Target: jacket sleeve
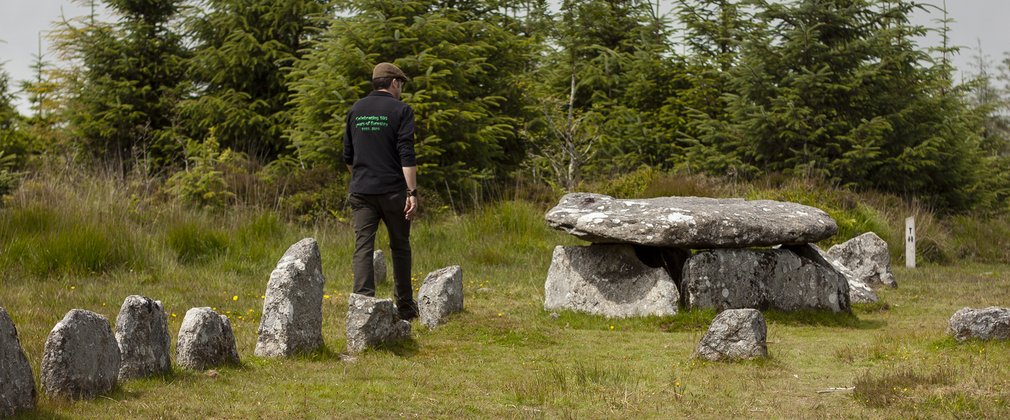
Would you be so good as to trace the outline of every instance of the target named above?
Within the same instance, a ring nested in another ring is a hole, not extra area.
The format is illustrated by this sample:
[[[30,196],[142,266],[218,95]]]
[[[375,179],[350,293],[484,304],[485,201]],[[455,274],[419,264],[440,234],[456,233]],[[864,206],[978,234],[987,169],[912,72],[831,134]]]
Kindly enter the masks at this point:
[[[343,139],[343,159],[345,164],[349,165],[353,165],[354,152],[351,132],[352,128],[352,115],[349,111],[345,121],[345,127]]]
[[[397,150],[399,154],[402,167],[413,167],[417,165],[414,147],[414,131],[415,127],[414,120],[414,112],[410,106],[405,106],[400,119],[400,126],[397,131]]]

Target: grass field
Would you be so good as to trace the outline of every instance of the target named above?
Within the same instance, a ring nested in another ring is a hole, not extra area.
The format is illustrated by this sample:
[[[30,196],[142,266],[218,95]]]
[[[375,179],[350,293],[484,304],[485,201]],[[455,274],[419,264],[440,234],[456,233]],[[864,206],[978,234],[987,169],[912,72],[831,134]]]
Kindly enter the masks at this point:
[[[766,312],[770,358],[759,362],[707,363],[690,358],[714,313],[694,310],[673,317],[619,320],[569,313],[554,318],[542,309],[543,286],[553,246],[579,242],[544,226],[543,209],[521,202],[504,202],[462,217],[450,216],[418,222],[413,234],[417,288],[428,271],[455,264],[463,266],[466,311],[432,332],[415,323],[414,340],[362,354],[354,362],[341,361],[353,236],[349,226],[339,223],[311,229],[288,224],[269,213],[243,212],[216,215],[153,207],[96,184],[65,196],[28,185],[0,213],[0,303],[12,316],[37,377],[46,335],[70,308],[95,310],[113,321],[125,296],[138,293],[164,302],[173,339],[188,308],[207,305],[231,317],[243,365],[218,369],[215,375],[176,369],[171,376],[124,382],[114,393],[89,401],[55,401],[40,393],[37,410],[24,417],[54,418],[159,417],[171,418],[494,417],[657,418],[808,417],[1010,417],[1010,346],[1006,343],[955,343],[945,332],[948,317],[961,307],[1010,306],[1010,279],[1005,266],[968,264],[895,269],[900,288],[881,291],[882,304],[857,307],[852,316]],[[325,350],[293,359],[260,359],[253,356],[263,295],[271,269],[288,246],[307,235],[320,241],[327,284],[323,307]],[[391,295],[388,284],[379,290],[379,297]]]

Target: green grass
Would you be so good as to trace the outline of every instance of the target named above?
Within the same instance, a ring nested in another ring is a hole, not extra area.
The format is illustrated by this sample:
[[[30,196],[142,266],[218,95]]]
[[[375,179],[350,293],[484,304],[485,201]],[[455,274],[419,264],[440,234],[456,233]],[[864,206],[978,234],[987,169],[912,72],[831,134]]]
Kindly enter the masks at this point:
[[[1010,343],[955,342],[945,334],[948,317],[963,306],[1009,305],[1010,279],[1006,265],[922,266],[916,270],[895,269],[900,288],[880,290],[882,303],[856,306],[853,315],[767,312],[769,360],[739,363],[709,363],[690,358],[715,312],[689,310],[670,317],[611,319],[568,312],[553,315],[542,310],[544,281],[554,245],[579,243],[567,235],[547,229],[541,218],[545,208],[517,201],[491,205],[467,215],[420,220],[413,228],[416,287],[427,272],[455,263],[463,267],[466,310],[432,332],[416,324],[413,340],[366,352],[354,362],[341,361],[353,239],[350,227],[338,221],[310,227],[288,224],[275,214],[239,209],[223,214],[195,213],[167,205],[153,206],[129,199],[130,189],[82,181],[65,187],[29,181],[0,213],[3,269],[0,273],[0,302],[12,316],[37,376],[46,335],[70,308],[90,309],[114,320],[124,297],[139,293],[164,302],[174,340],[186,309],[207,305],[232,318],[242,365],[217,369],[217,376],[177,369],[170,376],[125,382],[109,395],[89,401],[60,401],[40,394],[38,410],[25,417],[107,418],[400,417],[753,418],[867,417],[874,418],[1010,417]],[[328,298],[323,301],[324,350],[292,359],[260,359],[253,356],[264,290],[271,270],[289,245],[308,235],[320,241]],[[60,263],[39,271],[30,259],[11,258],[10,244],[20,241],[97,254],[107,248],[125,250],[119,264]],[[179,247],[170,243],[178,230],[193,238],[214,231],[226,244],[189,261],[179,259]],[[52,234],[57,227],[80,226],[88,241]],[[849,387],[855,391],[818,393],[823,389]],[[391,296],[388,283],[380,287],[379,296]],[[377,247],[389,249],[382,233]]]

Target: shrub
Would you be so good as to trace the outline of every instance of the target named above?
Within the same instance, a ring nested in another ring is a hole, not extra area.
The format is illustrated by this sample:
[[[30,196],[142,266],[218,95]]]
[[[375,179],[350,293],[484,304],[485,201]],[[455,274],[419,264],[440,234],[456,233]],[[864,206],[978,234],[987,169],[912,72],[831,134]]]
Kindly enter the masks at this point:
[[[223,172],[218,168],[236,157],[230,148],[221,153],[217,140],[212,136],[202,143],[194,141],[188,142],[185,148],[187,159],[192,164],[182,171],[177,172],[170,177],[166,183],[167,191],[182,203],[191,206],[212,209],[223,209],[235,197],[234,193],[227,190],[227,184]]]

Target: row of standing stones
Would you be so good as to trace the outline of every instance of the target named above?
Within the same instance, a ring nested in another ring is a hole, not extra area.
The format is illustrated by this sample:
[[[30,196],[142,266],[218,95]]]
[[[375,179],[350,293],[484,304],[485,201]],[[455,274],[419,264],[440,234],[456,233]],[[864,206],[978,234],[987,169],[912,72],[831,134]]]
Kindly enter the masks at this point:
[[[53,329],[45,342],[40,374],[42,390],[52,396],[71,399],[88,399],[111,391],[121,381],[171,372],[170,341],[167,314],[160,301],[133,294],[126,298],[117,317],[114,334],[105,316],[86,310],[72,309]],[[322,325],[323,276],[320,251],[314,239],[306,238],[292,245],[282,257],[270,276],[264,300],[264,307],[254,354],[259,357],[285,357],[317,350],[323,346]],[[185,369],[204,370],[217,366],[240,363],[236,342],[228,317],[205,306],[188,310],[179,330],[176,349],[176,364]],[[356,353],[388,341],[409,338],[411,330],[410,322],[399,319],[392,300],[352,294],[349,298],[346,329],[348,352]],[[32,369],[23,351],[13,322],[5,309],[0,306],[0,417],[35,408],[36,392]],[[446,322],[450,314],[463,310],[462,271],[458,265],[430,272],[419,291],[418,302],[421,323],[431,329]],[[385,275],[384,262],[377,251],[375,260],[376,276]]]
[[[575,193],[563,196],[558,204],[544,215],[551,227],[592,243],[588,246],[556,246],[545,284],[545,310],[568,310],[612,317],[675,315],[680,308],[709,308],[721,311],[696,349],[696,356],[711,360],[767,357],[765,321],[758,309],[771,308],[788,311],[809,309],[851,312],[850,303],[878,302],[874,286],[898,287],[891,270],[887,243],[871,231],[824,251],[814,244],[837,233],[837,223],[823,210],[795,203],[764,200],[665,197],[646,199],[617,199],[601,194]],[[956,337],[1005,338],[1010,334],[1010,310],[995,307],[977,311],[966,307],[951,318],[949,331]]]

